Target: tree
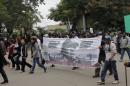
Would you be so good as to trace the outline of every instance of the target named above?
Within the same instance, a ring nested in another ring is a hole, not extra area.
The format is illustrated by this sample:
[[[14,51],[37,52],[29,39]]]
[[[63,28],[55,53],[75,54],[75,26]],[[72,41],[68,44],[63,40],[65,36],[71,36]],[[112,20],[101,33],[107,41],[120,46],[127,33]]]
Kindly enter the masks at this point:
[[[50,19],[54,19],[55,21],[59,21],[66,22],[68,18],[73,26],[72,25],[72,30],[74,30],[79,29],[75,27],[78,25],[79,20],[83,17],[84,21],[84,28],[86,23],[87,27],[89,26],[92,27],[96,27],[98,29],[105,30],[105,28],[114,27],[119,27],[119,23],[118,25],[119,22],[122,27],[123,25],[123,19],[124,15],[126,15],[130,13],[130,9],[127,8],[130,6],[130,1],[128,0],[74,0],[76,1],[70,0],[61,0],[60,4],[58,5],[56,9],[51,9],[50,12],[51,12],[49,17]],[[98,25],[99,27],[99,28],[97,27]]]
[[[8,33],[12,34],[13,30],[13,29],[17,29],[21,30],[23,28],[25,32],[31,29],[32,29],[34,23],[40,22],[39,16],[40,18],[41,16],[38,11],[37,8],[38,5],[39,7],[39,4],[44,4],[44,0],[1,0],[0,3],[0,12],[1,10],[0,17],[0,24],[3,23],[4,23],[4,24],[7,29]]]
[[[76,1],[70,0],[62,0],[59,5],[58,5],[56,9],[51,9],[50,12],[51,10],[51,14],[49,16],[50,19],[54,19],[55,21],[59,21],[59,20],[67,24],[68,19],[72,24],[73,26],[72,25],[72,30],[76,30],[76,26],[78,22],[79,18],[85,14],[85,8],[87,4],[88,0],[74,0]]]

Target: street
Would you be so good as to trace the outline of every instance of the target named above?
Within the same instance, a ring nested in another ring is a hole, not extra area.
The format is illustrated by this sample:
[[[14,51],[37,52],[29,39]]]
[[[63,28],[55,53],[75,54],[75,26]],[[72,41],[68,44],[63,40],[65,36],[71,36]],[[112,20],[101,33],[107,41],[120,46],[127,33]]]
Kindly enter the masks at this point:
[[[50,68],[48,65],[48,68],[47,73],[43,73],[45,72],[40,68],[37,67],[34,74],[29,74],[29,69],[27,68],[25,73],[23,73],[20,71],[16,71],[12,69],[8,68],[10,67],[5,67],[5,69],[9,78],[9,84],[6,85],[9,86],[98,86],[96,82],[100,80],[99,78],[93,79],[92,77],[94,73],[94,68],[83,69],[79,69],[74,71],[71,70],[71,67],[68,67],[56,65],[56,67],[54,68]],[[119,75],[120,83],[116,85],[113,85],[111,84],[113,80],[113,76],[111,76],[107,75],[106,80],[106,85],[104,86],[125,86],[125,69],[123,63],[122,63],[117,60],[117,64],[118,70]],[[130,77],[130,70],[128,67],[128,86],[130,85],[130,81],[129,83]],[[2,78],[0,78],[0,81],[2,81]],[[120,56],[115,56],[118,57]]]

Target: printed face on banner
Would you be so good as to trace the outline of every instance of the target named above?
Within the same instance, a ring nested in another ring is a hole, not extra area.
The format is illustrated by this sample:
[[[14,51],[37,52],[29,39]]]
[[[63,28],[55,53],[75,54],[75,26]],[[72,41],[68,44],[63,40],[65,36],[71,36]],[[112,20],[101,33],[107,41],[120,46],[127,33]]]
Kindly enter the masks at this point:
[[[75,64],[79,64],[77,65],[81,67],[86,67],[94,65],[96,63],[97,63],[99,55],[99,51],[98,47],[100,46],[102,37],[97,37],[93,38],[82,38],[84,39],[74,38],[71,39],[67,38],[44,38],[44,41],[46,42],[43,43],[44,47],[44,54],[45,58],[48,58],[50,62],[52,62],[56,64],[62,64],[71,66]]]

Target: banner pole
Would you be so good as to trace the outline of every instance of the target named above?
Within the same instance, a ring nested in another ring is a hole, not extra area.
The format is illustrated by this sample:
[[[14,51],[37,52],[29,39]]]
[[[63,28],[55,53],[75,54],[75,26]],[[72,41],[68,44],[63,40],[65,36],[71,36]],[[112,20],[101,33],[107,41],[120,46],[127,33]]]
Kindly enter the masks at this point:
[[[127,74],[127,67],[125,65],[125,74],[126,86],[128,86]]]

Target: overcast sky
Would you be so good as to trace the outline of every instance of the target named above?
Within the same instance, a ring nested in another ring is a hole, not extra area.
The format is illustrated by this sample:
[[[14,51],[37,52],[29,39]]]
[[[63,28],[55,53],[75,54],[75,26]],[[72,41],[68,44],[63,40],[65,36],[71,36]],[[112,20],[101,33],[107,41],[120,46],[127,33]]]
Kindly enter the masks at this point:
[[[61,0],[45,0],[45,5],[40,5],[38,8],[38,9],[41,13],[41,15],[42,15],[44,19],[42,19],[42,22],[37,24],[38,26],[42,26],[43,27],[44,26],[57,24],[59,22],[55,22],[52,20],[47,19],[47,15],[49,14],[49,9],[53,7],[54,9],[56,6],[60,1]]]

